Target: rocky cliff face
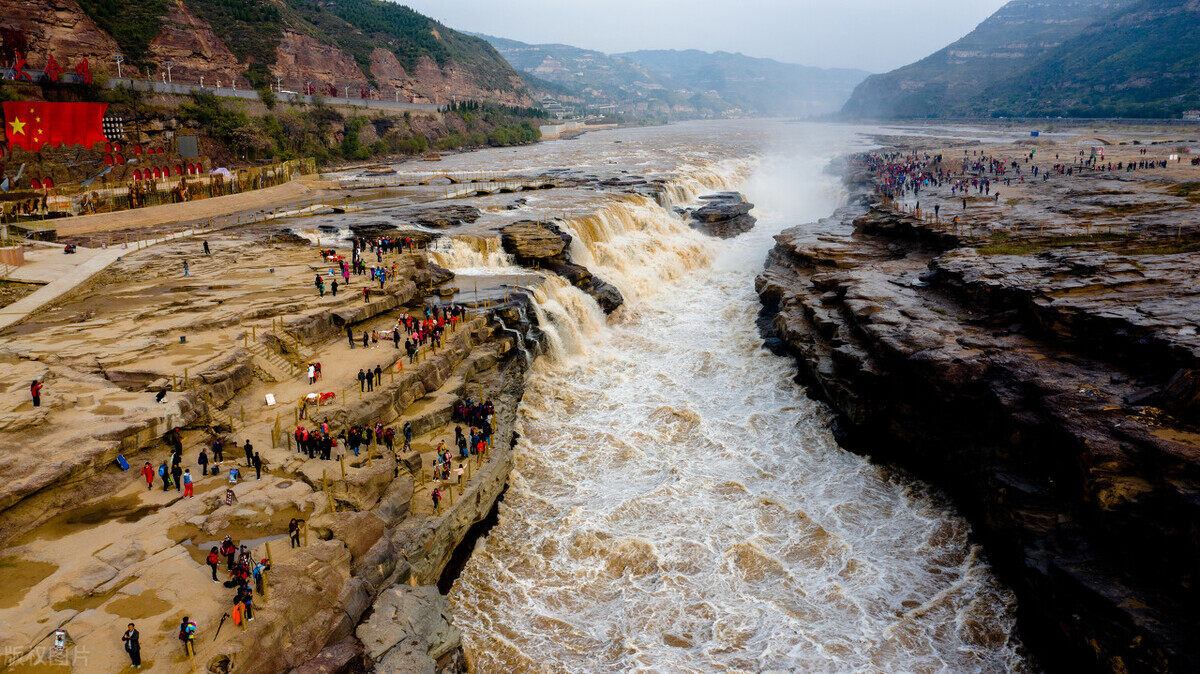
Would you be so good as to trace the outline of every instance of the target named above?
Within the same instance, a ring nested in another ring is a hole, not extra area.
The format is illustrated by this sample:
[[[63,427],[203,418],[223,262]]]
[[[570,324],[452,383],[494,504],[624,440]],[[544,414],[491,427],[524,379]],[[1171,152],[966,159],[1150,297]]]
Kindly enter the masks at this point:
[[[826,221],[782,232],[756,285],[764,304],[761,325],[770,346],[796,356],[800,381],[835,410],[837,435],[847,447],[913,470],[948,493],[971,520],[998,570],[1018,593],[1023,637],[1046,667],[1066,671],[1195,671],[1200,663],[1195,641],[1197,559],[1200,554],[1200,456],[1192,423],[1198,416],[1196,385],[1200,348],[1195,335],[1195,297],[1187,262],[1174,255],[1131,255],[1075,249],[1042,254],[980,255],[980,240],[892,211],[864,197]]]
[[[224,11],[219,3],[165,0],[161,16],[142,16],[155,8],[148,7],[136,17],[142,25],[137,39],[119,34],[122,19],[93,14],[74,0],[50,0],[43,2],[0,0],[0,26],[4,31],[4,50],[24,52],[33,68],[41,68],[50,54],[66,66],[88,57],[93,72],[117,75],[113,55],[135,51],[154,69],[165,73],[164,63],[172,62],[171,79],[177,82],[250,86],[246,76],[252,61],[262,77],[281,77],[285,89],[302,90],[306,81],[334,87],[357,98],[363,89],[376,89],[380,98],[397,98],[413,102],[444,104],[452,100],[484,100],[522,106],[533,103],[519,75],[482,41],[464,36],[404,8],[357,2],[340,14],[335,6],[304,5],[298,10],[265,2],[247,2],[248,15],[230,18],[228,25],[215,21]],[[391,13],[401,12],[404,19],[420,24],[406,27],[424,40],[420,48],[427,49],[405,67],[396,56],[405,40],[380,32],[392,26]],[[343,17],[366,16],[364,29],[353,25]],[[133,71],[130,54],[126,56],[125,77]],[[108,32],[96,22],[108,21]],[[254,33],[254,40],[238,33]]]
[[[250,86],[241,73],[244,68],[208,24],[196,17],[181,0],[172,0],[162,21],[161,33],[149,44],[152,57],[158,63],[172,62],[172,80],[189,83],[198,83],[203,76],[206,83],[214,85],[219,82],[226,86],[233,84],[243,88]]]
[[[88,59],[94,72],[101,63],[111,65],[113,56],[121,51],[116,42],[85,14],[73,0],[47,0],[43,2],[28,2],[24,0],[0,0],[0,27],[13,32],[5,35],[6,47],[11,39],[21,44],[27,57],[37,69],[44,65],[47,54],[53,54],[61,64],[66,59],[71,65],[84,58]]]

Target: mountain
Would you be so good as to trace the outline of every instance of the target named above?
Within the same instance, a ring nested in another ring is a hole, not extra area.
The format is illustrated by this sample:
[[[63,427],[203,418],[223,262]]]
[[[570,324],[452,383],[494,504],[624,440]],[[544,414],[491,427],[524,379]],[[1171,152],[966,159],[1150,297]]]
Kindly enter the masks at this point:
[[[643,50],[615,55],[659,75],[670,88],[714,94],[725,106],[767,116],[819,115],[837,111],[854,89],[870,73],[848,69],[824,69],[780,62],[772,59],[749,57],[736,53],[689,50]]]
[[[1034,66],[991,86],[981,94],[982,107],[996,115],[1015,116],[1120,117],[1146,118],[1179,117],[1183,111],[1200,107],[1200,54],[1196,37],[1200,32],[1200,0],[1144,0],[1090,25],[1085,30],[1039,60]]]
[[[1044,59],[1052,59],[1099,20],[1116,14],[1134,5],[1137,0],[1012,0],[966,36],[924,59],[890,72],[869,77],[857,87],[843,109],[846,116],[873,118],[910,118],[987,115],[991,112],[982,93],[994,87],[992,96],[1000,96],[1018,74],[1030,71],[1033,79],[1054,77],[1055,73],[1037,70]],[[1101,49],[1118,49],[1126,46],[1106,41],[1097,45]],[[1140,41],[1152,36],[1161,39],[1155,32],[1141,35]],[[1146,4],[1158,4],[1173,0],[1156,0]]]
[[[340,91],[375,88],[385,97],[399,96],[415,102],[443,103],[456,99],[473,99],[520,105],[533,102],[521,76],[484,40],[453,30],[402,5],[380,0],[73,0],[0,0],[0,16],[4,16],[3,51],[19,50],[28,55],[32,67],[40,67],[51,53],[61,63],[75,63],[87,57],[94,71],[114,71],[113,55],[124,55],[123,75],[135,71],[142,76],[161,77],[170,61],[173,82],[235,83],[242,87],[281,83],[284,89],[302,90],[309,80],[323,92],[334,86]]]
[[[781,115],[815,115],[836,111],[867,72],[852,70],[825,70],[723,52],[709,53],[696,50],[641,51],[612,55],[562,44],[532,44],[480,34],[516,68],[530,77],[533,88],[544,94],[589,106],[613,105],[622,112],[639,115],[688,116]],[[538,86],[539,80],[551,86]]]

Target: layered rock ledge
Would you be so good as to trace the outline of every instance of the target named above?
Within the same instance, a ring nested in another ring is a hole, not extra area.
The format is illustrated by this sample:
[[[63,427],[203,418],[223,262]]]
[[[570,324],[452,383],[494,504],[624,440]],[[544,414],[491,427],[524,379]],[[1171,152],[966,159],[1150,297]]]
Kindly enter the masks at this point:
[[[1024,192],[1018,217],[998,206],[946,216],[951,200],[920,193],[927,211],[938,202],[943,217],[914,211],[915,204],[874,197],[864,190],[831,218],[780,233],[756,285],[763,304],[760,325],[770,347],[796,357],[799,382],[836,412],[835,433],[847,448],[913,471],[947,493],[969,519],[996,569],[1018,594],[1021,635],[1044,667],[1061,671],[1196,671],[1200,666],[1196,578],[1200,556],[1200,394],[1200,358],[1197,231],[1174,227],[1187,203],[1161,210],[1169,224],[1142,217],[1133,226],[1068,224],[1052,215],[1112,189],[1110,183],[1090,178]],[[847,184],[861,188],[879,178],[860,166],[848,173]],[[1135,187],[1157,202],[1172,200],[1141,185]]]
[[[595,276],[585,267],[571,261],[568,249],[572,237],[551,222],[537,222],[530,220],[521,220],[501,228],[501,244],[505,251],[513,256],[518,265],[545,269],[560,276],[594,298],[606,313],[612,313],[624,302],[624,298],[616,287]]]

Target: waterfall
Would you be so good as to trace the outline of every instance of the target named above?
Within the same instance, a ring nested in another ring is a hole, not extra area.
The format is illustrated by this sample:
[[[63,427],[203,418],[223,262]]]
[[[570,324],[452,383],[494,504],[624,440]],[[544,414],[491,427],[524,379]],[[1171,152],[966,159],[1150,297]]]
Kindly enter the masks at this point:
[[[584,353],[587,342],[606,329],[605,316],[595,300],[557,275],[545,274],[541,284],[532,289],[533,308],[540,327],[546,335],[546,354],[552,361],[560,362],[571,356]]]
[[[499,237],[455,236],[441,236],[429,246],[430,261],[447,269],[479,275],[493,273],[498,269],[511,269],[514,265],[511,256],[503,251]]]

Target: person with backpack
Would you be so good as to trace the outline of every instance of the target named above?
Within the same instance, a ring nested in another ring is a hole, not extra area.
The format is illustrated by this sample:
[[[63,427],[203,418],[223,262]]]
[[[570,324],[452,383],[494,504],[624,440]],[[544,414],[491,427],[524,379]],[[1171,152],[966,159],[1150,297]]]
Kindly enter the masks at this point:
[[[227,570],[232,571],[234,567],[236,554],[238,550],[231,537],[227,535],[223,540],[220,547],[220,552],[226,558]]]
[[[158,468],[158,473],[163,485],[163,491],[166,492],[170,485],[170,470],[165,459],[164,459]]]
[[[193,645],[197,629],[196,625],[188,616],[184,616],[179,627],[178,637],[183,645],[186,654],[194,654],[194,647]]]
[[[254,620],[252,609],[252,597],[253,593],[248,585],[241,585],[236,594],[234,604],[240,603],[243,607],[243,614],[248,622]]]
[[[212,579],[213,583],[220,582],[217,576],[217,570],[220,560],[219,552],[217,546],[212,546],[205,561],[211,570]]]

